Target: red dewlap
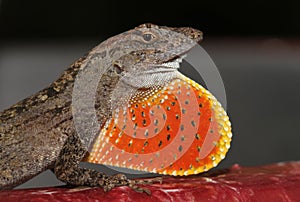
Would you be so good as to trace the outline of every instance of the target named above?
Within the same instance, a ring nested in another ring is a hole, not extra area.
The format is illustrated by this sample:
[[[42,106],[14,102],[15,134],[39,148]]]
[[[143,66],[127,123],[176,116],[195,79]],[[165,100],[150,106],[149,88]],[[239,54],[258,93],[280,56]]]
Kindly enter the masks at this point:
[[[211,93],[198,84],[183,76],[170,82],[163,88],[151,89],[144,92],[142,91],[133,96],[129,102],[129,106],[126,105],[114,111],[112,119],[107,122],[96,139],[92,149],[86,161],[93,163],[129,168],[136,170],[162,174],[167,174],[176,176],[196,174],[206,171],[215,166],[224,158],[229,148],[232,134],[229,119],[225,111]]]
[[[105,202],[128,201],[141,201],[145,202],[160,201],[166,202],[171,201],[220,201],[224,202],[229,201],[254,201],[273,202],[277,201],[284,202],[300,202],[300,162],[288,162],[256,167],[242,167],[235,165],[227,170],[218,170],[213,172],[209,172],[204,175],[197,175],[186,177],[163,177],[163,184],[156,184],[144,186],[153,192],[150,196],[144,193],[138,193],[128,187],[118,187],[109,192],[105,193],[101,188],[58,188],[60,187],[14,190],[0,191],[0,202],[12,202],[17,201],[24,202],[33,201],[37,202],[46,201],[101,201]]]

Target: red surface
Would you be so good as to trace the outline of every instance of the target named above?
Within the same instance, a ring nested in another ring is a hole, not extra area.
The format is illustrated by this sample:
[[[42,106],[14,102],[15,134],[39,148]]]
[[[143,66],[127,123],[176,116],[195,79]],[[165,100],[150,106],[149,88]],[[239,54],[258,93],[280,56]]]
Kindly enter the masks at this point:
[[[107,201],[111,202],[118,201],[162,201],[166,202],[171,201],[220,201],[224,202],[229,201],[252,201],[275,202],[279,201],[300,202],[300,162],[288,162],[256,167],[242,167],[235,165],[231,168],[227,170],[220,170],[209,173],[204,176],[199,175],[187,177],[165,177],[162,184],[156,184],[145,186],[151,190],[152,194],[148,195],[144,193],[138,193],[127,187],[118,187],[105,194],[101,188],[75,188],[71,189],[67,188],[44,188],[16,190],[0,191],[0,201],[6,202],[15,201],[35,201],[39,202],[46,201]]]

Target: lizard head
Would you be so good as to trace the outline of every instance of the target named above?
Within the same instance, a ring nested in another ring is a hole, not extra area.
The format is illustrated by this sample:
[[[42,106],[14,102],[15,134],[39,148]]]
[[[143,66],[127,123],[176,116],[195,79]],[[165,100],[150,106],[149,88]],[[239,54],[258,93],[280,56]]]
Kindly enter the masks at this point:
[[[147,23],[148,24],[143,24],[131,31],[132,37],[132,43],[135,43],[136,49],[122,56],[113,62],[114,68],[122,77],[121,81],[135,88],[145,88],[162,85],[174,77],[183,59],[188,51],[201,41],[203,35],[201,31],[189,27],[175,28],[155,25]]]

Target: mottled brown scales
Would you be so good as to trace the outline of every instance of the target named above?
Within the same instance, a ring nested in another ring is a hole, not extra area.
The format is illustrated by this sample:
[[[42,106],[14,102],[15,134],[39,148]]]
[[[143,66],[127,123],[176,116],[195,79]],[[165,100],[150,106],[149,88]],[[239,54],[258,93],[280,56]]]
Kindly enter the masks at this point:
[[[34,106],[36,106],[44,102],[49,98],[53,97],[59,93],[63,92],[67,87],[68,86],[73,85],[73,83],[82,63],[82,62],[85,58],[86,57],[82,57],[75,62],[67,69],[64,72],[58,80],[54,82],[47,88],[21,101],[9,108],[0,113],[1,123],[18,115],[26,111],[30,111],[30,109]]]
[[[127,185],[138,191],[148,191],[138,188],[138,184],[149,183],[158,179],[143,181],[135,181],[127,179],[124,175],[108,176],[103,173],[94,170],[78,167],[79,163],[87,152],[80,139],[75,129],[72,111],[72,95],[75,79],[79,72],[92,67],[96,64],[107,70],[101,78],[98,86],[95,105],[99,122],[103,126],[105,122],[111,115],[112,102],[118,104],[118,99],[132,95],[124,90],[117,91],[115,101],[111,96],[120,78],[132,89],[143,89],[160,86],[167,82],[177,70],[170,72],[161,71],[161,64],[174,60],[186,52],[202,39],[202,32],[191,28],[174,28],[162,27],[151,24],[143,24],[136,28],[110,38],[94,48],[85,56],[79,59],[64,71],[62,75],[47,88],[21,101],[0,113],[0,189],[9,189],[21,184],[47,169],[53,170],[57,178],[69,184],[74,185],[101,186],[107,191],[117,186]],[[136,50],[146,50],[126,58],[128,43]],[[154,73],[159,76],[153,78],[148,74],[149,69]],[[120,61],[114,60],[118,55],[125,55]],[[174,36],[174,32],[183,34],[185,37]],[[136,58],[140,61],[140,65],[136,65]],[[163,142],[158,142],[161,147]],[[171,138],[167,136],[167,141]]]

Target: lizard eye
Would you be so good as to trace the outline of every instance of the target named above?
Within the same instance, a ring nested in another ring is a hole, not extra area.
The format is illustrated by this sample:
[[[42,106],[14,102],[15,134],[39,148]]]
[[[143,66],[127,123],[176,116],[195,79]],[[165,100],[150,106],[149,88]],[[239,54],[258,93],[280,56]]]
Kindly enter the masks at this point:
[[[155,38],[155,36],[153,34],[149,33],[145,33],[143,34],[143,38],[146,42],[150,42],[151,40]]]
[[[116,73],[119,74],[120,74],[124,71],[118,64],[114,64],[114,68]]]

